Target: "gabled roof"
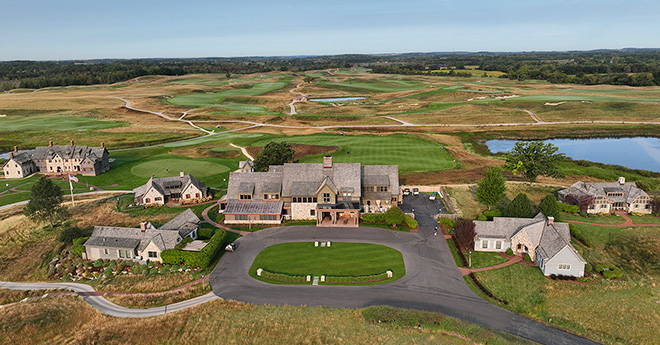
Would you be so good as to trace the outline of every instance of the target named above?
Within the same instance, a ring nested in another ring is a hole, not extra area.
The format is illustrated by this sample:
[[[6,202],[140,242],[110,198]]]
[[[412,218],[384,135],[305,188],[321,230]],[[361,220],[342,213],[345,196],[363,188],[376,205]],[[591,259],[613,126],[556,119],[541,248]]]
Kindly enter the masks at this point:
[[[338,194],[339,191],[331,179],[330,179],[327,175],[323,181],[317,189],[314,195],[317,195],[321,190],[324,186],[328,186],[333,192],[335,195]]]
[[[344,188],[353,188],[355,196],[361,196],[361,172],[359,163],[334,163],[330,168],[324,168],[322,163],[287,163],[283,165],[282,192],[283,197],[302,196],[315,196],[320,184],[329,177],[334,185],[334,189],[338,191]]]
[[[250,167],[254,167],[254,164],[252,160],[248,158],[246,161],[240,161],[239,164],[239,168],[242,169],[246,166],[246,165]]]
[[[544,231],[539,245],[537,248],[537,253],[540,253],[546,262],[550,260],[566,248],[577,258],[586,264],[586,261],[584,260],[570,243],[570,233],[568,238],[563,235],[554,227],[550,227]]]
[[[238,200],[241,193],[248,193],[253,194],[252,200],[263,200],[263,193],[280,193],[279,186],[281,186],[282,177],[282,173],[264,172],[230,172],[227,194],[227,200]],[[250,190],[247,192],[243,192],[243,190]]]
[[[182,177],[181,176],[158,178],[151,177],[145,185],[133,189],[133,192],[137,198],[141,198],[145,194],[152,188],[159,192],[161,195],[168,196],[172,194],[180,193],[187,189],[192,184],[200,190],[204,191],[206,187],[205,183],[198,180],[190,174],[188,174]]]
[[[605,197],[612,202],[624,202],[631,203],[641,195],[647,195],[647,193],[641,189],[637,187],[635,182],[629,182],[619,183],[618,181],[612,182],[597,182],[587,183],[580,181],[578,181],[571,186],[558,192],[560,196],[575,195],[579,197],[584,196],[589,196],[596,197],[601,196]],[[622,197],[607,196],[608,193],[612,193],[614,192],[624,193]]]
[[[191,232],[199,228],[201,221],[195,214],[191,209],[187,209],[175,217],[159,228],[162,230],[177,230],[182,237],[186,236]]]
[[[95,246],[116,247],[137,249],[142,250],[156,237],[158,237],[156,244],[161,246],[164,249],[173,249],[179,236],[179,232],[170,230],[162,230],[151,227],[149,227],[144,231],[139,228],[95,226],[91,236],[84,245]],[[122,246],[115,245],[120,243]]]
[[[399,183],[398,166],[394,165],[363,165],[361,170],[363,182],[363,185],[368,186],[389,186],[389,191],[391,195],[397,195],[401,193]]]

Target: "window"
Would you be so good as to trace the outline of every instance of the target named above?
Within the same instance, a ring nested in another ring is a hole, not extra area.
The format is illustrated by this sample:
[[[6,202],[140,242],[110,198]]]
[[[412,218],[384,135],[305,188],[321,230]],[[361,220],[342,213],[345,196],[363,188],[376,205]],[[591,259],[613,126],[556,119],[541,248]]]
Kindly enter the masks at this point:
[[[496,241],[495,244],[495,249],[502,249],[502,241]]]
[[[158,257],[158,253],[154,251],[149,251],[148,253],[148,257],[151,258],[156,258]]]
[[[322,198],[323,196],[323,203],[330,203],[331,201],[330,193],[323,193]]]
[[[190,194],[186,194],[186,199],[190,199]]]
[[[607,205],[603,205],[605,204],[601,205],[600,206],[601,209],[606,208],[607,208]]]
[[[145,201],[145,203],[149,204],[150,202],[150,198],[146,198]]]
[[[195,196],[197,198],[201,197],[200,196],[200,193],[196,193]]]
[[[386,192],[388,191],[388,187],[386,186],[378,186],[377,189],[378,192]]]
[[[118,254],[119,258],[125,258],[125,254],[123,250],[118,250]]]
[[[237,214],[239,215],[235,215],[235,220],[248,220],[248,215],[244,214]]]
[[[278,215],[260,215],[260,220],[277,220]]]
[[[239,198],[242,200],[250,200],[252,199],[252,195],[250,194],[240,194]]]
[[[488,241],[486,240],[482,240],[482,247],[483,249],[487,249],[488,247]]]
[[[310,211],[310,216],[315,216],[315,211],[316,210],[312,209]]]
[[[161,201],[162,199],[162,197],[155,197],[154,200],[157,201]]]
[[[109,255],[109,250],[106,248],[104,248],[103,251],[104,255]]]
[[[571,267],[570,264],[559,264],[558,266],[559,270],[570,270]]]
[[[313,197],[312,199],[314,200],[311,202],[316,203],[317,203],[317,197]]]

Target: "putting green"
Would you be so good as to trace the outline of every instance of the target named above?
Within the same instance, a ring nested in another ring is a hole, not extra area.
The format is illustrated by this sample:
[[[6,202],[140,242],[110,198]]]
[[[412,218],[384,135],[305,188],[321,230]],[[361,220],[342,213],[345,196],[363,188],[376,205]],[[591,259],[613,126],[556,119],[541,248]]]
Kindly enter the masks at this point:
[[[392,269],[393,278],[383,282],[395,280],[405,275],[405,267],[402,255],[399,251],[382,245],[359,243],[333,242],[330,247],[315,247],[313,242],[297,242],[295,243],[285,243],[267,247],[257,255],[250,269],[250,275],[256,278],[256,269],[261,268],[269,272],[301,276],[309,275],[344,276],[362,276],[380,274]]]
[[[229,171],[230,169],[226,166],[206,161],[187,159],[161,159],[145,162],[137,165],[132,168],[131,171],[134,175],[147,178],[153,175],[156,177],[163,177],[178,176],[180,171],[182,171],[187,174],[191,173],[194,177],[199,179]]]

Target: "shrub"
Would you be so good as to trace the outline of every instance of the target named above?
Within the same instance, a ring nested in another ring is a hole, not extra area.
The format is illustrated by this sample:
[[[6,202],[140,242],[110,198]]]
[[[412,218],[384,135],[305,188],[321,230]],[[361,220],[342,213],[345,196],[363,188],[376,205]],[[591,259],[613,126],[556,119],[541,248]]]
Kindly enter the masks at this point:
[[[509,247],[506,251],[506,254],[510,256],[512,256],[514,254],[512,249],[510,248]]]
[[[524,193],[519,193],[506,207],[504,210],[503,215],[507,217],[526,218],[530,218],[534,217],[536,213],[532,204],[528,196]]]
[[[523,258],[523,261],[527,262],[531,262],[532,261],[530,256],[528,255],[530,254],[525,254]]]
[[[438,223],[439,223],[441,229],[445,231],[446,233],[450,233],[455,226],[455,221],[449,218],[446,218],[442,217],[438,219]]]
[[[75,255],[82,258],[82,254],[85,250],[84,243],[86,242],[89,237],[81,237],[73,240],[73,245],[70,249],[70,252]]]
[[[105,268],[103,272],[105,276],[109,277],[110,276],[111,276],[113,272],[112,268],[108,267],[106,268]]]
[[[159,269],[155,267],[153,268],[151,268],[148,272],[149,275],[154,275],[159,273]]]
[[[362,215],[362,218],[364,222],[373,223],[380,223],[385,222],[384,214],[380,213],[366,213]]]
[[[101,259],[96,259],[98,260],[94,261],[93,266],[96,267],[101,267],[104,263],[105,262]]]
[[[202,240],[206,240],[210,239],[213,235],[214,230],[210,228],[205,228],[203,227],[199,229],[198,237]]]
[[[584,272],[589,273],[593,271],[593,268],[591,264],[587,263],[586,263],[584,267]]]
[[[499,217],[503,214],[502,213],[499,209],[493,209],[495,210],[484,211],[483,213],[486,217],[488,221],[494,220],[492,219],[495,217]]]
[[[225,242],[226,232],[224,229],[217,229],[205,247],[200,252],[194,252],[184,251],[177,249],[169,249],[161,252],[161,257],[164,264],[180,265],[185,264],[192,267],[206,267],[211,263],[217,252]]]
[[[392,225],[393,226],[399,224],[401,224],[404,220],[405,216],[404,212],[398,207],[394,206],[390,208],[384,213],[384,220],[388,225]]]
[[[305,282],[306,280],[306,276],[300,276],[277,273],[269,272],[264,270],[262,273],[262,277],[275,280],[289,282]]]
[[[558,202],[559,211],[569,213],[578,213],[579,211],[579,206],[575,205],[566,204],[564,203]]]
[[[476,219],[476,220],[481,221],[485,221],[489,220],[486,218],[488,217],[483,214],[479,214]]]
[[[593,243],[586,237],[582,234],[580,230],[573,224],[569,224],[570,234],[576,239],[588,247],[592,247]]]
[[[71,226],[63,229],[58,236],[58,241],[65,243],[71,243],[75,239],[91,235],[90,231],[81,229],[76,226]]]
[[[619,278],[623,275],[623,271],[621,269],[614,267],[616,268],[614,268],[610,270],[604,270],[602,273],[604,278],[610,279],[615,278]]]
[[[418,221],[414,219],[409,215],[404,215],[404,222],[407,227],[411,229],[414,229],[418,227]]]
[[[188,237],[186,237],[179,243],[175,245],[175,249],[183,249],[185,246],[193,241],[192,238]]]

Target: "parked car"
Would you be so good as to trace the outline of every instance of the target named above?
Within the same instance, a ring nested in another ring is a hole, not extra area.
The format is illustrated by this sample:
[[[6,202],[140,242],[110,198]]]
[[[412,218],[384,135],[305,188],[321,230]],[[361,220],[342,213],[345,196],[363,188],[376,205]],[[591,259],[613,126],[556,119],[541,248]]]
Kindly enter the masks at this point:
[[[229,243],[225,248],[225,250],[229,252],[233,252],[237,249],[238,245],[237,243]]]
[[[417,188],[413,188],[412,191],[413,195],[417,196],[418,194],[419,196],[419,189]]]
[[[403,195],[407,196],[410,195],[410,190],[409,188],[405,188],[403,192]]]
[[[434,192],[429,196],[429,200],[433,201],[436,200],[436,196],[437,194],[438,193]]]

